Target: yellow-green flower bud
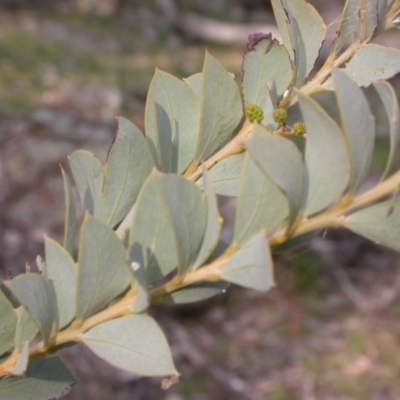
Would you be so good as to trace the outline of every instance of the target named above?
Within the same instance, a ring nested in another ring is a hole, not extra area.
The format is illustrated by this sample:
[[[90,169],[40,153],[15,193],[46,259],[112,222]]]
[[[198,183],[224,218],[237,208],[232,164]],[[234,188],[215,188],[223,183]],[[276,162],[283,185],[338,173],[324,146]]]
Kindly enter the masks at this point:
[[[274,121],[280,124],[281,124],[285,123],[288,117],[287,109],[279,108],[275,110],[273,114]]]
[[[305,135],[306,131],[306,125],[302,122],[296,122],[293,126],[293,132],[295,136],[297,136],[301,137]]]
[[[247,104],[245,107],[245,113],[247,118],[251,123],[255,122],[259,123],[264,119],[264,115],[262,109],[258,106],[254,104]]]

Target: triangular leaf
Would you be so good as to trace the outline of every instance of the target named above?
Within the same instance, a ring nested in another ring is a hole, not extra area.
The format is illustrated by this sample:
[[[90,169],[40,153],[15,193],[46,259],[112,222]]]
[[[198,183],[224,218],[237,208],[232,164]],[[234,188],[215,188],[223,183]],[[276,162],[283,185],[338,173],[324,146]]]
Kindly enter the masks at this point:
[[[230,196],[235,197],[238,195],[240,178],[244,156],[244,153],[240,153],[228,157],[217,163],[214,167],[209,170],[209,174],[213,183],[215,190],[218,195]],[[200,187],[204,187],[203,178],[200,178],[197,182]]]
[[[14,339],[17,322],[17,318],[12,305],[0,289],[0,355],[4,354],[14,346]]]
[[[45,358],[35,359],[30,362],[28,368],[24,377],[18,378],[13,377],[4,379],[0,381],[0,398],[3,400],[15,400],[19,399],[30,400],[53,400],[64,396],[70,391],[75,381],[75,379],[58,356],[50,356]]]
[[[100,206],[101,196],[104,178],[103,171],[103,163],[91,153],[87,151],[79,150],[73,153],[69,158],[71,169],[79,194],[83,209],[89,211],[89,213],[97,217],[100,216]]]
[[[74,301],[75,297],[76,273],[76,269],[75,264],[69,253],[55,241],[45,236],[45,240],[46,262],[44,268],[44,273],[46,277],[52,281],[57,299],[59,319],[58,325],[61,329],[71,322],[75,315],[75,305]]]
[[[378,14],[378,21],[380,22],[385,16],[386,15],[390,5],[392,4],[393,0],[378,0],[377,10]],[[379,27],[378,28],[379,30]]]
[[[146,135],[152,150],[153,154],[164,172],[169,172],[182,173],[188,166],[194,157],[199,133],[198,131],[200,112],[200,106],[198,97],[189,85],[167,73],[157,69],[153,78],[149,91],[146,107],[145,121],[146,125]]]
[[[398,100],[395,92],[393,88],[389,83],[384,81],[380,81],[373,84],[380,98],[384,105],[385,110],[389,120],[390,132],[390,150],[386,166],[381,179],[382,180],[387,176],[391,169],[393,165],[394,160],[398,147],[400,140],[400,112]]]
[[[282,38],[284,44],[288,50],[289,54],[295,65],[295,84],[301,84],[313,68],[326,34],[326,27],[321,17],[314,7],[308,1],[300,0],[272,0],[271,3],[273,7],[275,16]]]
[[[115,319],[97,326],[86,333],[83,338],[84,343],[99,357],[116,367],[141,376],[159,376],[178,375],[173,362],[169,346],[162,331],[153,319],[146,315],[132,315],[126,317]]]
[[[241,120],[243,115],[243,110],[241,98],[239,90],[233,76],[226,71],[216,59],[206,52],[202,74],[202,87],[200,100],[201,106],[199,139],[197,144],[196,157],[196,161],[199,162],[206,159],[218,149],[225,141],[231,137],[235,129]]]
[[[77,227],[77,220],[76,209],[71,186],[70,181],[67,175],[61,166],[61,170],[63,177],[64,184],[65,202],[66,210],[65,214],[64,229],[64,246],[67,251],[72,255],[73,255],[75,248],[75,238]]]
[[[113,227],[124,218],[132,207],[145,180],[150,173],[154,165],[149,147],[143,135],[136,126],[126,119],[120,117],[118,120],[118,130],[115,138],[108,155],[104,170],[105,178],[101,206],[101,211],[102,219],[108,226]]]
[[[17,318],[17,324],[15,334],[15,349],[22,349],[25,342],[30,343],[38,334],[39,330],[36,324],[33,319],[23,307],[19,307],[15,310]]]
[[[350,215],[346,220],[346,227],[354,232],[371,240],[378,244],[382,244],[395,250],[400,251],[400,200],[398,197],[374,205]]]
[[[82,225],[77,268],[76,303],[76,315],[77,319],[82,320],[93,314],[108,303],[127,288],[129,281],[129,271],[125,259],[125,250],[122,243],[112,229],[108,227],[87,213]]]
[[[178,243],[175,235],[174,228],[168,209],[163,198],[162,189],[157,174],[153,173],[144,185],[139,195],[132,218],[129,240],[130,246],[134,243],[139,243],[143,248],[143,255],[148,283],[151,284],[165,276],[178,267],[179,263]]]
[[[12,372],[13,377],[14,376],[21,376],[25,374],[28,365],[29,357],[29,343],[25,342],[22,347],[21,351],[17,350],[14,351],[19,352],[17,361],[16,361],[14,369]]]
[[[201,96],[202,84],[203,81],[202,74],[201,72],[190,76],[190,77],[182,79],[189,85],[189,86],[199,97]]]
[[[202,242],[206,226],[207,210],[206,202],[199,188],[190,181],[178,176],[162,174],[155,171],[146,182],[139,196],[133,219],[130,236],[130,243],[139,242],[148,253],[147,259],[146,274],[150,285],[176,268],[182,273],[193,263]]]
[[[146,133],[146,137],[153,156],[154,162],[159,169],[167,171],[170,169],[173,151],[171,124],[168,115],[163,107],[149,94],[146,101],[145,119]]]
[[[307,201],[305,214],[310,215],[322,210],[339,198],[347,186],[349,181],[349,163],[347,150],[343,132],[331,117],[314,100],[299,93],[299,101],[301,109],[307,129],[307,135],[305,157],[308,184],[307,187]]]
[[[262,123],[266,128],[272,131],[276,130],[278,128],[278,124],[274,118],[274,113],[278,106],[278,99],[276,90],[276,86],[274,81],[270,81],[267,85],[265,92],[266,94],[266,100],[265,105],[263,109],[263,113],[264,117]]]
[[[273,275],[273,264],[270,253],[269,247],[266,240],[265,232],[261,231],[252,238],[237,251],[223,269],[221,274],[221,278],[232,283],[249,288],[262,291],[268,291],[275,285]]]
[[[276,228],[284,219],[288,217],[289,209],[288,201],[274,182],[264,173],[260,169],[256,164],[250,155],[246,153],[244,160],[235,219],[234,235],[233,239],[235,243],[244,243],[262,229],[268,233]]]
[[[208,220],[207,202],[204,195],[202,194],[197,185],[181,177],[170,175],[160,175],[160,180],[164,197],[174,228],[178,245],[178,250],[180,254],[180,264],[177,271],[182,274],[194,262],[202,244],[207,224],[211,224],[212,214]],[[215,237],[215,232],[210,231],[209,234]],[[212,231],[216,226],[209,226]],[[212,222],[219,224],[218,220]],[[213,213],[217,213],[216,208]]]
[[[126,239],[130,229],[132,222],[136,205],[136,203],[135,203],[126,216],[119,225],[118,227],[115,231],[118,236],[124,240]]]
[[[246,146],[250,154],[256,163],[267,176],[277,185],[288,200],[290,208],[289,221],[289,227],[291,226],[301,209],[303,201],[305,169],[301,154],[294,143],[287,139],[269,134],[258,125],[254,131],[254,136],[246,141]]]
[[[139,243],[134,243],[129,246],[128,255],[131,271],[133,278],[132,287],[136,289],[137,291],[134,303],[132,308],[132,312],[136,313],[140,313],[144,312],[148,307],[150,303],[149,296],[147,290],[148,285],[147,283],[145,270],[148,263],[145,250]]]
[[[313,239],[319,234],[321,230],[319,229],[297,236],[293,237],[279,245],[273,246],[271,250],[272,250],[273,254],[287,251],[302,245],[306,243],[311,241]]]
[[[149,296],[147,291],[141,286],[140,287],[139,285],[137,294],[131,310],[132,310],[133,313],[137,313],[139,314],[145,312],[148,308],[150,304]]]
[[[58,312],[56,295],[52,283],[47,280],[39,274],[27,274],[21,275],[11,280],[6,282],[6,285],[21,304],[29,313],[37,325],[39,329],[45,344],[48,343],[53,327],[58,325]]]
[[[193,303],[206,300],[211,298],[221,293],[224,293],[229,285],[228,283],[223,281],[217,282],[205,282],[198,284],[182,288],[166,295],[161,297],[157,297],[153,303],[154,304],[184,304]]]
[[[293,78],[293,72],[289,55],[284,45],[282,45],[270,35],[263,35],[255,44],[249,43],[248,50],[245,54],[242,67],[243,71],[243,89],[244,99],[246,104],[255,104],[265,111],[265,107],[267,102],[267,86],[270,81],[275,81],[277,94],[280,96],[290,84]],[[252,35],[257,39],[259,34]]]
[[[363,2],[359,0],[347,0],[343,9],[343,10],[337,31],[338,36],[334,44],[335,53],[338,53],[346,44],[355,42],[357,38],[363,41],[371,37],[375,30],[378,20],[378,2],[382,3],[382,0],[370,0]]]
[[[375,81],[389,79],[400,72],[400,50],[375,44],[367,44],[361,47],[357,51],[347,64],[343,70],[359,87],[368,86]]]
[[[351,79],[344,73],[340,70],[333,70],[333,80],[342,123],[343,130],[346,136],[348,144],[350,160],[350,177],[349,192],[351,196],[359,189],[365,178],[371,162],[374,144],[374,139],[375,131],[374,120],[367,101],[363,93]]]
[[[219,214],[217,202],[212,183],[208,173],[205,169],[203,172],[204,187],[204,191],[206,195],[207,203],[207,220],[203,240],[197,254],[196,259],[192,267],[194,269],[199,267],[207,260],[214,250],[219,240],[223,220],[222,219]]]

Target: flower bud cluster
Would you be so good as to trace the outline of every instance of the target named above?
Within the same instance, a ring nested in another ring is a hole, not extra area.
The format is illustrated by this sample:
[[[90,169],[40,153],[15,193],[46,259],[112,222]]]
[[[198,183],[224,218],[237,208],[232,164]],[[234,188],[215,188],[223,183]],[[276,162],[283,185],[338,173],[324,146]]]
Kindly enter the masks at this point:
[[[254,104],[247,104],[245,107],[245,113],[247,118],[251,123],[255,122],[259,123],[264,119],[264,115],[262,109],[258,106]]]

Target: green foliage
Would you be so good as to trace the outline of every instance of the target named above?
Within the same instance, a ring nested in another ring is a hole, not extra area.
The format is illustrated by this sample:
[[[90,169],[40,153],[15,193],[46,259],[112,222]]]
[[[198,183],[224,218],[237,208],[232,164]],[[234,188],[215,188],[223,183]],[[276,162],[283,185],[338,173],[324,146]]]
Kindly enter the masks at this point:
[[[299,94],[299,102],[304,120],[308,127],[305,154],[305,160],[308,178],[306,215],[311,215],[324,209],[337,199],[347,187],[349,182],[349,168],[346,143],[344,135],[337,123],[329,117],[327,113],[314,100],[309,97]],[[337,172],[332,175],[332,171]]]
[[[84,334],[83,341],[93,352],[111,364],[128,371],[143,376],[160,376],[177,375],[170,352],[168,344],[161,330],[152,318],[143,314],[135,314],[106,322],[95,327]]]
[[[6,284],[13,294],[30,315],[39,329],[42,338],[45,345],[49,342],[53,326],[57,326],[58,322],[58,308],[55,291],[52,282],[39,274],[28,273],[19,276],[12,280],[6,282]]]
[[[23,399],[38,400],[51,400],[55,398],[59,398],[68,393],[75,381],[72,375],[58,356],[48,356],[43,358],[30,361],[29,366],[23,378],[13,377],[9,377],[5,378],[0,381],[0,394],[2,399],[7,400]]]
[[[56,353],[60,346],[82,342],[100,357],[115,366],[138,375],[178,377],[167,341],[155,320],[146,314],[150,305],[194,303],[224,292],[230,283],[265,292],[274,286],[272,253],[312,239],[321,229],[343,227],[400,252],[399,202],[400,171],[391,174],[400,137],[399,104],[393,89],[385,80],[400,72],[400,51],[368,43],[378,34],[398,24],[400,1],[372,0],[347,0],[329,56],[320,69],[311,77],[327,28],[316,10],[305,0],[273,0],[272,4],[284,44],[265,34],[251,34],[243,62],[242,96],[232,75],[207,52],[202,71],[183,81],[157,69],[147,96],[145,121],[146,137],[129,121],[119,117],[117,133],[104,163],[87,151],[75,151],[68,160],[84,214],[83,221],[79,224],[70,181],[63,169],[66,208],[64,238],[62,245],[45,236],[45,260],[37,259],[38,273],[28,272],[3,282],[0,293],[0,398],[5,399],[26,398],[39,400],[57,398],[68,392],[74,379]],[[387,164],[380,183],[360,194],[371,163],[375,138],[374,119],[362,88],[371,84],[376,88],[389,120],[390,149]],[[220,239],[222,223],[215,194],[236,197],[237,203],[232,243],[225,243]],[[339,114],[335,121],[312,96],[322,91],[334,91]]]

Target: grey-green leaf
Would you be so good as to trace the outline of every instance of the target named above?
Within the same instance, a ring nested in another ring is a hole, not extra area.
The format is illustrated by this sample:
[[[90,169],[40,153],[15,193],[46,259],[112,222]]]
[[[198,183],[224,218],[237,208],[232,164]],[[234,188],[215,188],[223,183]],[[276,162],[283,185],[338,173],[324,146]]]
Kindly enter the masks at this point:
[[[135,206],[136,208],[136,202],[135,204],[130,210],[126,216],[119,225],[117,229],[115,231],[118,236],[124,241],[127,237],[129,230],[131,226],[134,214]]]
[[[400,72],[400,50],[375,44],[366,44],[359,49],[345,66],[344,70],[358,86],[367,86],[376,81],[389,79]]]
[[[81,230],[81,235],[77,268],[76,301],[76,315],[77,319],[82,320],[88,317],[106,305],[127,288],[130,279],[128,267],[125,260],[125,250],[122,243],[112,229],[108,227],[90,215],[86,214]]]
[[[113,227],[124,218],[132,207],[145,180],[151,172],[154,165],[150,149],[143,135],[135,125],[126,119],[120,117],[118,120],[118,130],[116,136],[108,154],[106,163],[104,169],[104,184],[101,205],[101,211],[102,219],[108,226]]]
[[[163,198],[162,188],[156,173],[153,173],[146,182],[140,193],[134,210],[129,237],[129,244],[138,243],[143,247],[143,257],[145,265],[147,281],[151,284],[165,276],[178,267],[179,263],[179,256],[178,245],[174,230],[174,226],[170,217],[168,208]]]
[[[133,219],[130,236],[130,243],[139,242],[148,253],[147,262],[147,279],[150,284],[164,276],[176,268],[182,273],[193,263],[202,242],[206,226],[207,212],[206,202],[200,190],[196,185],[181,177],[172,175],[166,175],[155,171],[149,178],[139,196]]]
[[[287,251],[300,246],[306,243],[308,243],[318,235],[321,233],[321,229],[318,229],[298,236],[293,237],[279,245],[274,246],[271,250],[272,250],[273,254],[283,252],[287,252]]]
[[[39,330],[36,324],[33,319],[27,311],[21,306],[16,309],[17,323],[15,334],[15,349],[22,349],[25,342],[30,343],[38,334]]]
[[[232,283],[248,288],[263,291],[268,291],[275,285],[273,275],[273,264],[268,244],[267,243],[264,230],[253,236],[253,237],[238,250],[223,269],[221,274],[221,278]]]
[[[301,84],[313,68],[326,35],[326,27],[321,17],[314,7],[308,1],[290,0],[272,0],[271,3],[274,9],[276,19],[282,38],[284,44],[288,50],[289,54],[295,65],[295,84]]]
[[[149,93],[146,100],[145,117],[146,137],[153,156],[154,161],[157,167],[162,170],[168,171],[170,168],[173,150],[171,124],[167,113],[163,107],[159,104],[156,101]]]
[[[217,282],[205,282],[198,284],[182,288],[178,290],[156,299],[153,304],[185,304],[197,302],[207,300],[219,294],[224,293],[229,285],[228,283],[223,281]]]
[[[375,130],[374,120],[367,101],[361,89],[341,70],[335,69],[332,74],[341,118],[342,125],[348,144],[350,160],[350,174],[349,194],[352,195],[359,189],[365,178],[371,162],[374,144]]]
[[[262,127],[257,126],[254,131],[255,136],[246,141],[246,146],[249,152],[256,163],[267,176],[277,185],[288,200],[290,209],[288,226],[290,227],[298,215],[303,205],[303,195],[305,188],[305,169],[301,154],[294,143],[285,138],[268,134]]]
[[[213,183],[215,190],[218,195],[230,196],[235,197],[238,195],[240,178],[244,156],[244,153],[240,153],[228,157],[217,163],[214,167],[209,170],[209,174]],[[202,178],[197,181],[197,182],[201,188],[204,184]]]
[[[293,72],[289,55],[285,47],[270,36],[262,39],[250,50],[245,54],[242,67],[243,71],[243,89],[244,99],[246,104],[255,104],[265,111],[266,105],[268,102],[267,94],[268,94],[267,86],[270,81],[275,81],[277,94],[280,96],[290,84],[293,78]]]
[[[307,135],[305,157],[307,176],[307,198],[305,214],[310,215],[314,214],[322,210],[338,199],[346,188],[349,182],[349,159],[343,132],[335,122],[323,109],[318,103],[310,98],[299,93],[299,102],[304,120],[307,127]]]
[[[17,322],[17,318],[12,305],[0,289],[0,355],[4,354],[14,346],[14,339]]]
[[[256,164],[250,155],[246,153],[244,160],[235,219],[234,235],[233,239],[235,243],[241,244],[246,242],[253,236],[263,228],[268,233],[275,229],[289,215],[289,207],[288,200],[274,182],[264,173],[260,169]]]
[[[12,371],[12,375],[15,376],[23,376],[26,371],[28,365],[29,357],[29,343],[25,342],[22,347],[19,355],[17,360],[15,364],[14,370]]]
[[[149,297],[148,293],[145,288],[139,285],[137,289],[137,292],[135,300],[132,307],[132,312],[135,313],[142,313],[146,311],[150,304]]]
[[[87,151],[79,150],[73,153],[69,158],[71,169],[79,194],[83,209],[89,211],[89,213],[97,217],[100,216],[100,208],[101,196],[104,178],[103,169],[103,163],[91,153]]]
[[[390,173],[398,147],[400,140],[400,112],[398,100],[395,92],[393,88],[389,83],[384,81],[380,81],[373,84],[380,98],[383,103],[385,110],[389,120],[390,132],[390,150],[386,166],[381,179],[382,181]]]
[[[203,175],[204,187],[207,203],[207,217],[205,230],[202,242],[192,267],[194,269],[198,268],[207,260],[214,250],[218,243],[223,221],[219,214],[217,201],[212,183],[208,173],[204,168]]]
[[[58,314],[56,294],[52,283],[47,280],[39,274],[27,274],[21,275],[11,280],[6,282],[6,285],[11,291],[24,308],[25,308],[34,320],[38,327],[43,339],[44,343],[47,344],[49,340],[53,327],[58,325]]]
[[[396,197],[369,207],[350,215],[346,220],[346,227],[354,232],[371,240],[378,244],[382,244],[395,250],[400,251],[400,199]]]
[[[360,39],[361,42],[370,38],[374,32],[378,21],[378,2],[382,3],[382,0],[369,0],[365,2],[363,8],[363,2],[359,0],[347,0],[343,9],[343,10],[337,31],[338,36],[334,44],[335,53],[337,53],[349,43],[353,43],[356,39]]]
[[[133,276],[131,286],[137,290],[136,297],[131,310],[135,313],[142,313],[148,308],[149,304],[149,296],[147,290],[148,285],[146,278],[145,269],[147,265],[147,256],[145,250],[139,243],[134,243],[129,246],[128,255],[131,271]]]
[[[157,69],[153,78],[149,91],[145,115],[146,135],[154,156],[160,165],[163,171],[167,172],[182,173],[193,160],[195,153],[199,131],[200,105],[198,97],[188,84],[176,78],[169,74]]]
[[[58,321],[59,328],[62,328],[71,322],[75,315],[75,303],[76,281],[76,269],[75,264],[69,253],[55,241],[46,236],[45,237],[45,242],[46,262],[44,268],[44,273],[46,277],[52,281],[57,299],[59,320]]]
[[[183,274],[188,267],[193,264],[201,248],[207,225],[211,223],[212,214],[208,220],[207,203],[205,197],[201,192],[197,185],[179,176],[165,175],[160,175],[160,180],[165,201],[167,205],[172,222],[174,226],[174,231],[176,235],[180,257],[180,264],[178,267],[178,272]],[[215,241],[215,226],[209,226],[211,231],[209,231],[211,242]],[[217,213],[217,209],[213,209],[214,214]],[[221,221],[213,221],[218,224]]]
[[[241,96],[237,85],[233,76],[226,71],[216,59],[206,52],[202,74],[203,79],[202,84],[200,100],[201,105],[199,137],[197,145],[196,156],[196,161],[199,162],[206,159],[216,151],[227,140],[231,137],[235,129],[241,120],[243,115],[243,110]]]
[[[190,77],[182,79],[189,85],[189,86],[199,97],[201,96],[202,84],[203,81],[202,74],[201,72],[190,76]]]
[[[64,396],[70,391],[75,381],[75,379],[58,356],[51,356],[43,358],[31,360],[24,377],[19,378],[13,377],[4,379],[0,381],[0,398],[3,400],[53,400]]]
[[[65,201],[65,205],[66,211],[65,210],[64,231],[64,246],[67,251],[72,255],[75,249],[75,238],[77,227],[77,219],[75,203],[72,192],[70,181],[67,175],[62,167],[61,168],[64,184]]]
[[[377,6],[378,14],[378,21],[381,21],[384,17],[386,14],[388,10],[388,8],[393,1],[394,0],[378,0],[378,8]]]
[[[150,316],[143,315],[133,315],[112,320],[97,326],[86,333],[83,338],[84,343],[99,357],[118,368],[125,370],[137,375],[144,376],[161,376],[178,375],[173,362],[169,346],[162,331],[156,323]]]
[[[264,116],[262,123],[266,128],[272,131],[276,130],[278,127],[278,125],[274,119],[273,115],[278,105],[278,101],[275,82],[271,80],[267,85],[265,91],[266,95],[266,99],[265,104],[262,111]]]

